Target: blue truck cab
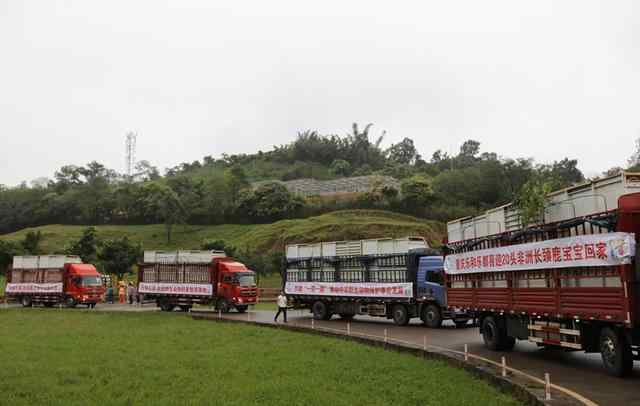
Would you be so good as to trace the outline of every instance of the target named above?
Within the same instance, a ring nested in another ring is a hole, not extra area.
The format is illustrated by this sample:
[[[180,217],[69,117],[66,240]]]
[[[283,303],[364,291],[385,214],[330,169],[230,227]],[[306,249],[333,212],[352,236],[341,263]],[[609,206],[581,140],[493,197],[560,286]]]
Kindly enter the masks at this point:
[[[447,303],[445,276],[442,256],[420,256],[418,260],[418,267],[416,275],[416,299],[421,304],[420,317],[427,327],[439,328],[443,321],[448,319],[453,321],[457,327],[465,326],[472,317],[468,312],[455,308],[450,308]]]

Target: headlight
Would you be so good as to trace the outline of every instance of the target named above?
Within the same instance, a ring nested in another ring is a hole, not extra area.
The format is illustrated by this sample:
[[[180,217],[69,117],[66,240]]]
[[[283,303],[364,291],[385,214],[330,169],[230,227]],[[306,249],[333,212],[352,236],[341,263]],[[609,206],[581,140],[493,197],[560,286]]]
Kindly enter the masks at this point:
[[[243,302],[243,299],[242,298],[238,298],[238,302],[241,303]]]

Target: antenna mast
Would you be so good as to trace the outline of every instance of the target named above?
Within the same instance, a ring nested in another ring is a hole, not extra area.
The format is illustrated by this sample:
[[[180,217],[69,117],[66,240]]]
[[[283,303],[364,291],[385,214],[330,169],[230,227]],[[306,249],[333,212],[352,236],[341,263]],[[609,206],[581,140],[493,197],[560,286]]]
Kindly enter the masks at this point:
[[[133,132],[126,133],[125,154],[125,160],[126,174],[129,180],[131,181],[133,177],[135,168],[135,162],[136,146],[137,134]]]

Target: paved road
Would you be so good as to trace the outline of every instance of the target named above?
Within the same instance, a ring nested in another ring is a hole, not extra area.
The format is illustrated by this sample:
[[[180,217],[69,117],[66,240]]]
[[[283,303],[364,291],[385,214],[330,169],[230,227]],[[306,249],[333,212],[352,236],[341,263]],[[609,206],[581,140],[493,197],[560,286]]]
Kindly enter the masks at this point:
[[[545,372],[550,373],[553,382],[575,391],[604,406],[625,406],[640,405],[640,363],[636,362],[634,373],[631,377],[624,379],[617,378],[607,375],[601,363],[599,354],[586,354],[579,352],[565,352],[556,350],[540,349],[536,346],[527,342],[518,342],[513,352],[493,352],[485,348],[477,328],[473,327],[458,329],[451,323],[446,322],[442,329],[430,329],[423,327],[421,323],[415,321],[405,327],[398,327],[391,322],[383,319],[367,317],[356,317],[351,324],[351,332],[383,336],[386,328],[390,338],[395,338],[421,346],[426,335],[428,344],[463,351],[466,343],[470,352],[499,362],[501,357],[506,356],[508,365],[538,377],[542,378]],[[255,321],[263,323],[273,323],[274,312],[264,311],[254,311],[249,316],[231,312],[223,317]],[[311,318],[308,312],[290,311],[289,321],[301,325],[310,325]],[[338,318],[329,321],[315,322],[317,326],[346,330],[346,323]]]

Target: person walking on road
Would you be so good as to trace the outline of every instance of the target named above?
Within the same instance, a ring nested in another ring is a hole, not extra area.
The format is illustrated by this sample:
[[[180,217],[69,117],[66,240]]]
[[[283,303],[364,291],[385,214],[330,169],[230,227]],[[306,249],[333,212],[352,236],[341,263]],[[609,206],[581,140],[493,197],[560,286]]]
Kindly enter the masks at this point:
[[[284,323],[287,323],[287,298],[283,291],[281,291],[279,296],[277,298],[278,311],[277,312],[274,319],[274,323],[275,322],[279,321],[277,320],[280,314],[283,313],[284,319]]]

